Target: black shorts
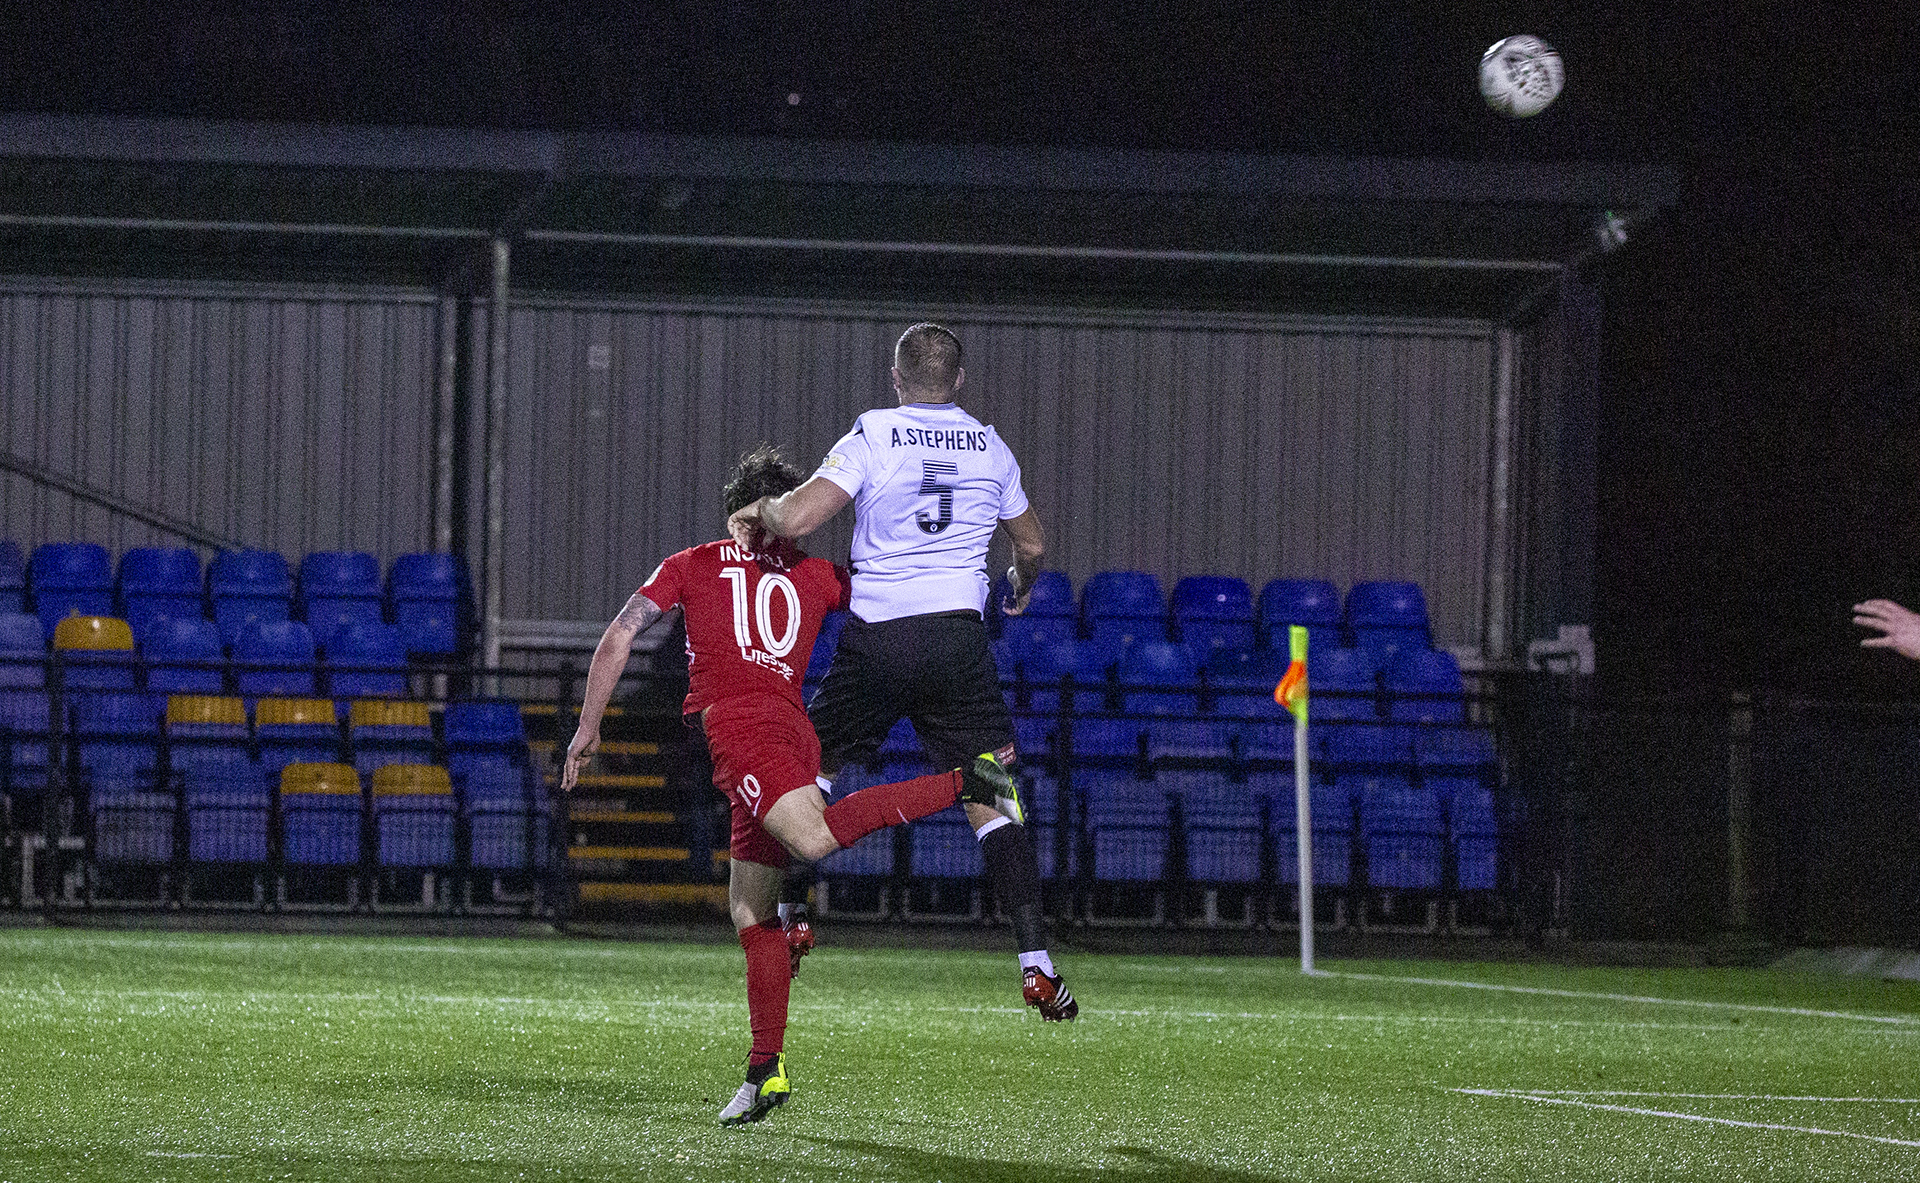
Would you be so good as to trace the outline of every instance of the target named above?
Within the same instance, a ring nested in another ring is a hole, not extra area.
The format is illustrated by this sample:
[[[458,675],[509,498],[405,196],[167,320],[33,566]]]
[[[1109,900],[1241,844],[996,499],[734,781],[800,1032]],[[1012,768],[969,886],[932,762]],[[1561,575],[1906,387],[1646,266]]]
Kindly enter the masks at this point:
[[[971,610],[911,616],[871,624],[850,616],[840,634],[830,670],[807,710],[822,743],[822,769],[830,778],[843,764],[870,760],[881,742],[902,716],[910,720],[935,769],[956,767],[980,754],[1006,749],[1014,742],[1011,722],[981,616]]]

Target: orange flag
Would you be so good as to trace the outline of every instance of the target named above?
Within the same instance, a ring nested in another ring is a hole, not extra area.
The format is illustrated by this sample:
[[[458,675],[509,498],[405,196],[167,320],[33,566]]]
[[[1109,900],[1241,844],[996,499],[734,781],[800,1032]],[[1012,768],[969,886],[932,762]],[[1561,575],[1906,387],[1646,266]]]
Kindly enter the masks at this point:
[[[1274,693],[1275,700],[1302,722],[1307,721],[1308,709],[1307,653],[1308,631],[1304,626],[1290,626],[1290,664]]]

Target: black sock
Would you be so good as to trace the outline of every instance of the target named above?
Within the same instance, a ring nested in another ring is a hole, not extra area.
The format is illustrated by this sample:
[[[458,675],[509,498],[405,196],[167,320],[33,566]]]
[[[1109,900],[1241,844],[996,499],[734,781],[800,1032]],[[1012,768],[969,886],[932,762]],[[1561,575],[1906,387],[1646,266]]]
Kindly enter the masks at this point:
[[[1023,825],[1000,825],[980,840],[985,870],[1001,910],[1013,925],[1017,952],[1046,949],[1044,920],[1041,909],[1041,889],[1036,858],[1027,828]]]
[[[782,881],[779,903],[783,905],[796,906],[803,910],[807,908],[809,894],[816,880],[816,872],[813,864],[795,860],[789,863]]]

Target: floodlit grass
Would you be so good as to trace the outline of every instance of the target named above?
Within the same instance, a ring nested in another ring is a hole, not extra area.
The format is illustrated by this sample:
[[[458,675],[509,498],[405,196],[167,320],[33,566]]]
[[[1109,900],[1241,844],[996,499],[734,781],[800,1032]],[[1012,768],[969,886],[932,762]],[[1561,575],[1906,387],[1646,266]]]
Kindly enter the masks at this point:
[[[1077,1025],[1048,1027],[1020,1009],[1011,955],[821,948],[797,983],[788,1046],[795,1099],[760,1126],[722,1131],[714,1116],[739,1082],[747,1042],[741,954],[732,946],[17,930],[0,933],[0,1179],[369,1179],[1032,1180],[1317,1180],[1912,1179],[1920,1176],[1920,987],[1737,970],[1594,970],[1450,962],[1331,962],[1335,976],[1303,978],[1286,961],[1074,955],[1061,959],[1085,1010]],[[1440,980],[1626,996],[1612,998],[1472,989]]]

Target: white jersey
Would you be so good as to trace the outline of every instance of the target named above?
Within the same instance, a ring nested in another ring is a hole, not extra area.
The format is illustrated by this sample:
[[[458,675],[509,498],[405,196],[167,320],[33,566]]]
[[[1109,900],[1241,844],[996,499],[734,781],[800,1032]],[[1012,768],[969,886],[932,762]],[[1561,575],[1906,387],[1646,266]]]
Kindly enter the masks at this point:
[[[966,609],[983,612],[990,583],[984,569],[987,549],[999,521],[1020,516],[1028,507],[1015,458],[993,429],[952,403],[914,403],[864,412],[815,472],[854,497],[857,519],[851,544],[853,614],[870,623],[912,615]]]

